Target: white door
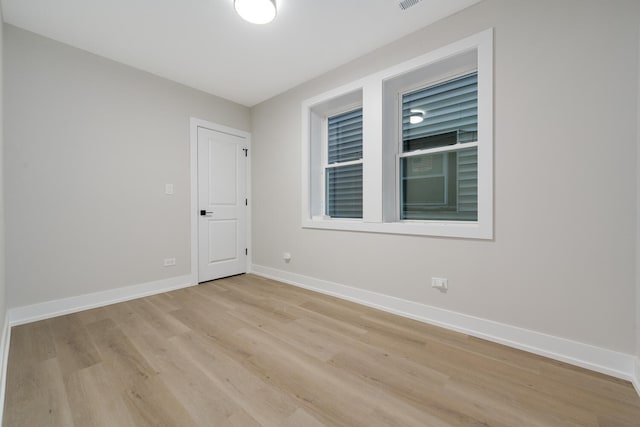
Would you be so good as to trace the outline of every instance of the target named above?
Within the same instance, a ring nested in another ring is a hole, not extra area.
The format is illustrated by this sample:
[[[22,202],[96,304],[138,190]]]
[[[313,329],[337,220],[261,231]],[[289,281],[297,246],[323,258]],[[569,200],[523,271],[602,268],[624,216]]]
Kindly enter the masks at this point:
[[[246,272],[246,241],[247,219],[246,182],[246,139],[242,137],[198,127],[198,193],[199,283]]]

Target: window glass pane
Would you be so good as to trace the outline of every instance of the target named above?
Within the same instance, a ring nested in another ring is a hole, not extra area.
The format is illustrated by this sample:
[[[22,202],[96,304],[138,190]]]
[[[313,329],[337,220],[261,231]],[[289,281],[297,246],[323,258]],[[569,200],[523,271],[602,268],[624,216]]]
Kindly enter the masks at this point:
[[[401,194],[401,220],[446,220],[477,221],[478,199],[477,164],[477,146],[464,150],[414,156],[401,158],[400,164],[401,170],[400,190]]]
[[[459,143],[477,141],[477,72],[463,76],[409,93],[402,95],[402,124],[403,152],[453,145]]]
[[[362,108],[328,118],[328,164],[362,159]]]
[[[331,217],[340,218],[362,218],[362,164],[353,164],[355,165],[339,166],[326,169],[326,189],[327,195],[326,214]]]

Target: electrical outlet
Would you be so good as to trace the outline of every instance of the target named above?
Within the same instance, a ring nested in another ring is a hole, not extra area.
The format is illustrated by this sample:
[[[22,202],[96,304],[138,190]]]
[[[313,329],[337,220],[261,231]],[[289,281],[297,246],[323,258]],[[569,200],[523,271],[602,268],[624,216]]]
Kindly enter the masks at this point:
[[[446,292],[448,289],[448,281],[446,278],[442,278],[432,277],[431,280],[431,284],[432,288],[436,288],[442,292]]]
[[[165,184],[165,194],[169,195],[173,195],[174,193],[174,185],[172,184]]]
[[[169,266],[175,266],[176,264],[176,258],[168,258],[164,259],[163,265],[166,267]]]

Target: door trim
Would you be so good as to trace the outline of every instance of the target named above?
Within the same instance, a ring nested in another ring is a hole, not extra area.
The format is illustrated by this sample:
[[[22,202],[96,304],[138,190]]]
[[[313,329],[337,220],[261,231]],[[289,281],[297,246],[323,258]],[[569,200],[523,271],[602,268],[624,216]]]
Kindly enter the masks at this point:
[[[248,254],[246,258],[246,271],[250,273],[252,264],[252,244],[251,235],[252,213],[251,204],[252,200],[251,183],[251,133],[204,120],[190,117],[190,179],[191,187],[190,191],[191,197],[190,222],[191,238],[191,277],[194,284],[199,284],[198,263],[199,256],[198,239],[198,160],[197,154],[198,138],[198,129],[203,128],[240,137],[245,138],[248,151],[246,167],[246,192],[249,205],[247,210],[246,239],[246,243],[248,250]]]

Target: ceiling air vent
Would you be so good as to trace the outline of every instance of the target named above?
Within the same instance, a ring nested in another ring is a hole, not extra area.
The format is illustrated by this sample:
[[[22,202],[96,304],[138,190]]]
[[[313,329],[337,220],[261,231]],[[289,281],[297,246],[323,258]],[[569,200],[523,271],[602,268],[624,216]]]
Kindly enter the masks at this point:
[[[399,3],[399,7],[403,10],[405,10],[419,3],[422,0],[401,0]]]

